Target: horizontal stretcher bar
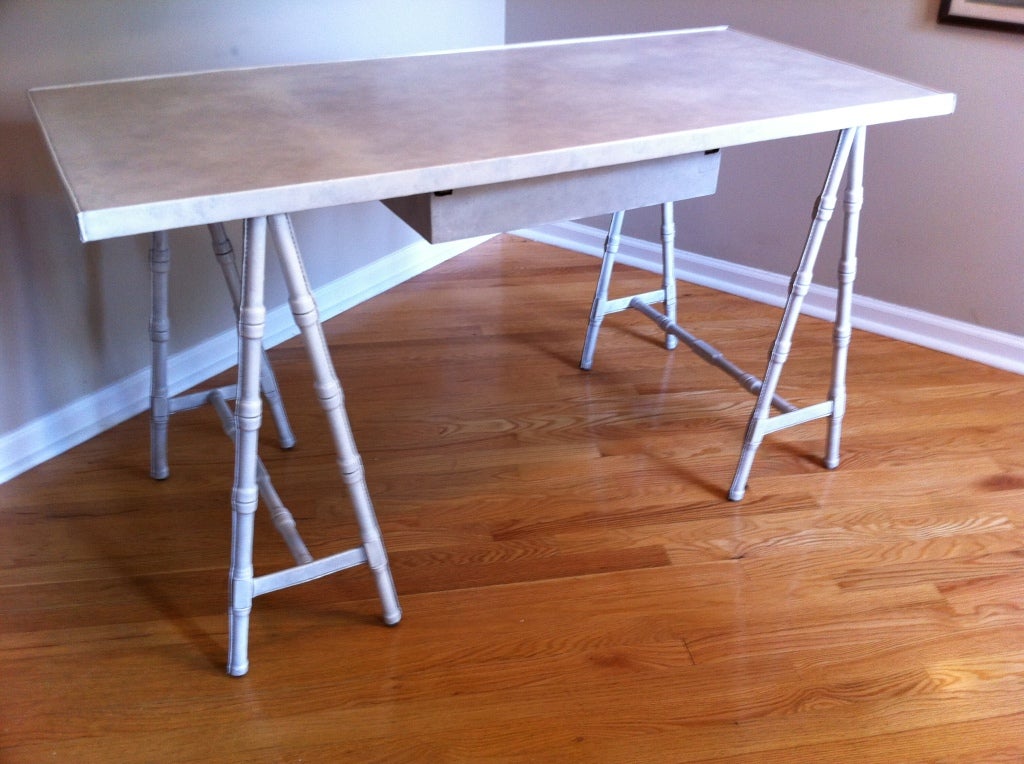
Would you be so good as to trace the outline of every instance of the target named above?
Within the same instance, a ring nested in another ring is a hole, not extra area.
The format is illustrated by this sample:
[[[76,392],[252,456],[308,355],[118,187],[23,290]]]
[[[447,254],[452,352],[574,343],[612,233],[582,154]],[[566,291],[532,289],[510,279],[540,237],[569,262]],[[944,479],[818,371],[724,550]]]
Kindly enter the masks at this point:
[[[699,339],[677,324],[668,319],[638,297],[633,297],[628,306],[639,311],[657,324],[660,329],[677,337],[700,357],[712,365],[724,371],[732,377],[745,389],[755,395],[759,393],[763,383],[759,378],[741,369],[726,358],[723,353],[708,343]],[[799,408],[779,395],[773,395],[772,406],[785,414],[797,412]]]

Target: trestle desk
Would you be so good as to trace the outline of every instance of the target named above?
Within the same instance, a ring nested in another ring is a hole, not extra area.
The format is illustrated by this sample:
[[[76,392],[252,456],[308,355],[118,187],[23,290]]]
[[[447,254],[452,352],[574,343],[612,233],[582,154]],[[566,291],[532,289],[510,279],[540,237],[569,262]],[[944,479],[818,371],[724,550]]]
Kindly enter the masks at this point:
[[[348,62],[229,70],[36,89],[29,96],[74,208],[83,242],[239,219],[245,220],[240,292],[238,384],[232,431],[236,442],[227,671],[236,676],[248,670],[248,626],[253,597],[365,562],[374,573],[386,623],[398,622],[401,613],[362,468],[289,218],[296,211],[381,199],[431,239],[486,233],[668,201],[713,192],[719,154],[736,145],[825,132],[839,134],[764,377],[733,374],[757,395],[730,496],[741,498],[756,448],[767,433],[816,418],[830,419],[826,463],[835,465],[845,401],[844,382],[866,126],[944,114],[954,109],[955,97],[730,29],[722,27]],[[316,374],[315,388],[331,425],[341,473],[362,529],[359,546],[317,561],[297,553],[294,568],[254,577],[252,555],[253,516],[258,502],[261,343],[264,326],[263,286],[267,235],[273,236],[294,312]],[[825,227],[846,177],[845,227],[830,388],[826,401],[803,408],[781,405],[775,390]],[[631,301],[708,358],[719,358],[643,298]]]

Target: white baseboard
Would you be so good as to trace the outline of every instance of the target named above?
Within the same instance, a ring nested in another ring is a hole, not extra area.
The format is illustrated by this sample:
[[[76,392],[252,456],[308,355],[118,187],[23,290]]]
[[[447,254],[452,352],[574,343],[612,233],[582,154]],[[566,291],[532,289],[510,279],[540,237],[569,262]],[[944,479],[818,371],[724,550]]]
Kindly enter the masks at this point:
[[[0,484],[27,470],[148,409],[150,376],[148,367],[0,436]],[[326,320],[490,238],[479,238],[433,246],[421,241],[385,256],[317,289],[316,296],[322,318]],[[169,388],[172,395],[182,392],[236,364],[237,338],[232,328],[204,342],[172,355],[168,361]],[[271,347],[298,334],[287,303],[267,312],[266,345]]]
[[[0,484],[149,408],[149,370],[144,368],[134,374],[0,436]],[[1024,338],[865,297],[854,296],[852,321],[857,328],[1024,375]],[[384,257],[317,289],[316,295],[323,319],[328,319],[488,239],[482,238],[431,246],[421,241]],[[780,275],[680,250],[677,254],[677,276],[687,281],[772,305],[782,306],[789,278]],[[236,335],[230,329],[169,359],[169,387],[175,395],[236,364]],[[575,223],[561,223],[515,232],[526,237],[575,251],[601,256],[605,231]],[[654,271],[660,269],[660,248],[657,244],[623,236],[618,259],[621,263]],[[267,312],[267,345],[271,347],[297,334],[287,305]],[[806,314],[830,320],[834,310],[835,290],[813,285],[803,307]]]
[[[1024,375],[1024,337],[994,330],[855,294],[852,309],[852,323],[856,328]],[[676,253],[676,272],[679,279],[767,304],[783,306],[789,277],[681,250]],[[599,257],[603,251],[605,230],[570,222],[554,224],[514,232],[527,238]],[[661,245],[623,235],[617,262],[657,272],[661,269]],[[804,304],[803,313],[830,320],[834,317],[836,289],[812,285]]]

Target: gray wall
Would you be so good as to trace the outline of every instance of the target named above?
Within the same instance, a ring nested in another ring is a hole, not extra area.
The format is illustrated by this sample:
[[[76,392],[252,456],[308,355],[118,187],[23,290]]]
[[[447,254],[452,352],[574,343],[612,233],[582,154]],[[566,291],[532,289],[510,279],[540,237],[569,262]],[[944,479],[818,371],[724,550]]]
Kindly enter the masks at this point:
[[[725,23],[960,94],[956,116],[874,129],[869,134],[868,189],[858,293],[1005,332],[1024,334],[1024,267],[1024,146],[1019,133],[1024,120],[1024,36],[936,25],[938,0],[852,0],[840,4],[795,0],[386,0],[0,0],[0,445],[24,443],[11,435],[59,410],[73,408],[147,367],[148,295],[145,238],[124,239],[83,246],[31,117],[24,91],[31,86],[209,68],[342,59],[580,35],[644,31]],[[724,157],[721,192],[712,198],[679,205],[680,248],[787,274],[804,233],[831,142],[813,137],[733,150]],[[304,214],[296,222],[315,285],[358,270],[417,241],[415,235],[376,204]],[[221,283],[201,229],[174,234],[173,352],[192,348],[232,326]],[[646,210],[628,218],[626,233],[656,241],[657,217]],[[85,411],[84,418],[102,419],[104,411]],[[282,296],[272,288],[271,304]]]
[[[1024,335],[1024,186],[1024,35],[937,25],[938,0],[851,0],[843,3],[802,0],[506,0],[508,42],[725,24],[959,94],[957,113],[950,117],[873,128],[868,132],[867,191],[857,292],[866,296],[1006,332]],[[791,272],[831,148],[831,141],[813,137],[725,151],[717,196],[677,205],[678,244],[682,249],[780,273]],[[657,241],[659,218],[653,209],[627,216],[626,234]]]
[[[147,367],[148,241],[143,236],[85,245],[79,244],[70,211],[32,119],[25,92],[29,87],[189,70],[356,58],[502,43],[504,36],[504,0],[373,0],[76,0],[0,0],[0,403],[0,439],[31,421],[81,400]],[[315,287],[419,240],[378,203],[300,215],[295,222]],[[229,304],[203,228],[173,233],[172,353],[195,345],[232,326]],[[268,308],[283,300],[279,284],[269,294]],[[240,244],[237,225],[230,230]]]

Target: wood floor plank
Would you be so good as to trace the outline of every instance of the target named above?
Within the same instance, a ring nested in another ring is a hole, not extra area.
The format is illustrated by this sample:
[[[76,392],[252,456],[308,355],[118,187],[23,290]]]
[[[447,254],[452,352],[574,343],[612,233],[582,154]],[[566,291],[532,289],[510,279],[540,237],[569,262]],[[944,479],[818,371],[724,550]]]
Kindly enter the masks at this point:
[[[224,676],[232,448],[209,410],[175,413],[170,434],[171,479],[148,478],[148,423],[139,416],[0,487],[0,762],[564,761],[796,764],[803,762],[1024,762],[1024,451],[1020,439],[1024,384],[1019,376],[861,332],[854,332],[842,465],[824,470],[821,422],[769,436],[758,455],[744,502],[725,499],[753,398],[683,349],[666,353],[655,330],[635,313],[608,316],[591,373],[576,368],[597,267],[596,260],[507,235],[496,238],[325,324],[405,612],[401,625],[383,626],[370,575],[360,568],[256,599],[252,620],[250,673],[241,679]],[[280,451],[271,426],[261,436],[261,455],[312,550],[325,555],[357,543],[358,535],[298,339],[270,351],[299,444]],[[779,310],[681,282],[680,321],[752,372],[760,374]],[[812,403],[827,390],[832,329],[827,321],[802,320],[783,383],[785,396]],[[287,564],[289,554],[260,510],[254,554],[258,572]],[[620,266],[612,290],[645,291],[656,286],[654,275]]]

